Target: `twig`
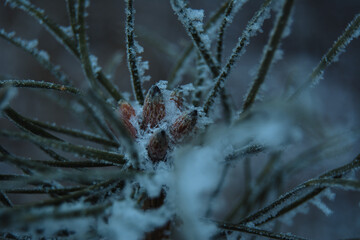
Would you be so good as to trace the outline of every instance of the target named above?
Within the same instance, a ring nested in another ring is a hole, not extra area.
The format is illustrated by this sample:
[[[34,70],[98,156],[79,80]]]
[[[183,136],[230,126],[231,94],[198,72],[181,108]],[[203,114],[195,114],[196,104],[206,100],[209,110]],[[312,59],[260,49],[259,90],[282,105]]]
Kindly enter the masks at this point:
[[[12,208],[13,206],[13,204],[4,192],[5,191],[0,190],[0,202],[2,202],[4,206]]]
[[[80,94],[80,90],[74,87],[69,86],[60,84],[57,84],[49,82],[30,80],[1,80],[0,83],[0,88],[7,86],[25,88],[32,88],[49,89],[64,92],[75,94]]]
[[[17,113],[16,111],[9,107],[8,107],[3,110],[3,111],[9,119],[10,119],[15,122],[16,125],[21,129],[27,132],[46,138],[62,141],[62,140],[55,136],[36,126],[28,122],[27,121],[24,117]],[[50,156],[54,159],[58,161],[66,162],[69,161],[69,160],[52,150],[45,147],[38,143],[35,143],[39,148]]]
[[[124,156],[117,153],[98,149],[86,146],[76,145],[65,142],[63,142],[56,140],[49,139],[24,133],[19,133],[11,132],[3,130],[0,130],[0,136],[18,139],[25,139],[38,144],[62,150],[68,152],[74,153],[84,157],[89,158],[96,160],[105,161],[119,165],[122,165],[126,163]]]
[[[65,127],[57,126],[53,123],[47,123],[27,118],[26,118],[28,122],[29,122],[35,125],[43,128],[46,129],[60,133],[69,135],[70,136],[80,138],[85,140],[112,147],[119,147],[119,145],[117,142],[113,141],[92,133],[88,133],[75,129],[67,128]]]
[[[179,58],[176,63],[168,78],[169,84],[170,87],[174,87],[178,82],[174,81],[187,60],[191,55],[192,51],[193,53],[194,46],[193,44],[189,44],[189,45],[183,53]],[[217,22],[225,11],[228,5],[231,0],[227,0],[227,1],[223,3],[215,13],[211,16],[209,20],[206,24],[204,28],[205,33],[207,33],[212,27],[216,25]]]
[[[255,78],[253,81],[251,88],[246,97],[243,106],[243,111],[248,110],[255,100],[257,93],[264,81],[271,64],[276,51],[279,45],[281,39],[283,35],[284,30],[288,22],[292,8],[294,0],[286,0],[280,13],[276,21],[276,23],[273,29],[270,37],[268,43],[265,48],[266,50],[261,61],[260,66],[257,73]]]
[[[88,161],[76,161],[66,162],[50,161],[36,160],[32,160],[32,162],[36,162],[41,163],[45,165],[57,168],[57,167],[66,168],[95,168],[112,166],[116,166],[115,164],[98,162]],[[0,176],[1,178],[1,174]]]
[[[296,195],[309,188],[306,182],[301,184],[292,190],[283,195],[277,200],[272,203],[266,207],[251,215],[242,220],[241,220],[239,224],[245,224],[251,222],[258,226],[270,221],[286,213],[302,204],[322,192],[326,187],[318,187],[314,186],[316,189],[311,190],[302,197],[296,197]],[[360,155],[358,155],[352,162],[343,166],[328,172],[313,180],[329,178],[340,178],[347,174],[351,171],[360,167]]]
[[[28,1],[12,0],[8,0],[8,1],[12,7],[15,7],[20,9],[32,16],[52,34],[56,40],[60,43],[71,53],[78,59],[80,60],[81,58],[77,45],[74,40],[63,31],[55,22],[45,15],[45,11],[39,8],[32,4]],[[100,70],[96,77],[97,79],[104,87],[110,94],[116,102],[123,98],[123,97],[113,84],[110,81]]]
[[[0,37],[1,37],[17,47],[32,55],[35,59],[57,79],[62,83],[67,85],[71,82],[70,81],[68,77],[64,72],[59,69],[59,66],[54,65],[50,60],[48,55],[45,51],[41,50],[38,50],[31,41],[27,41],[15,36],[15,34],[13,33],[7,33],[3,30],[1,28],[0,33]],[[32,41],[37,41],[38,40],[34,40]]]
[[[86,14],[85,10],[86,6],[85,0],[79,0],[78,3],[78,26],[79,30],[78,35],[78,42],[79,46],[80,58],[82,65],[83,70],[91,86],[94,91],[100,94],[96,81],[96,74],[93,70],[92,64],[90,60],[89,52],[88,47],[87,38],[85,30],[85,14]]]
[[[354,18],[349,24],[346,28],[344,32],[336,41],[333,45],[322,58],[319,63],[312,72],[307,81],[302,84],[289,99],[292,100],[296,98],[309,87],[316,84],[322,77],[326,67],[327,67],[332,63],[337,60],[340,54],[345,51],[346,46],[350,43],[353,39],[358,37],[360,33],[360,14],[356,14]]]
[[[192,39],[194,44],[197,48],[200,54],[208,66],[214,77],[218,76],[220,72],[218,63],[216,61],[213,57],[210,51],[202,38],[203,33],[199,32],[197,28],[194,25],[192,21],[188,16],[185,9],[185,4],[180,0],[171,0],[171,4],[173,9],[178,16],[179,16],[179,20],[181,21],[189,35]]]
[[[232,21],[232,19],[234,15],[242,6],[244,4],[248,1],[246,0],[241,0],[243,1],[237,0],[230,0],[227,5],[226,12],[225,10],[224,16],[219,29],[216,46],[216,58],[219,64],[220,64],[222,59],[223,43],[225,31],[227,27]],[[235,6],[236,3],[239,6]]]
[[[64,31],[60,29],[59,25],[57,24],[47,16],[45,14],[43,10],[30,3],[29,1],[13,0],[8,0],[8,3],[9,1],[11,7],[15,7],[20,9],[32,16],[50,32],[55,38],[58,41],[64,46],[71,52],[75,55],[78,55],[78,51],[74,42]]]
[[[211,92],[203,108],[205,113],[208,114],[210,109],[214,103],[215,99],[224,87],[224,83],[230,72],[235,62],[240,55],[242,55],[244,47],[249,44],[249,40],[251,36],[259,29],[253,27],[258,25],[255,25],[261,23],[269,10],[269,6],[272,0],[265,0],[258,11],[257,11],[249,22],[241,37],[240,37],[236,46],[233,50],[233,52],[229,59],[227,63],[223,68],[218,76]]]
[[[219,228],[220,228],[233,231],[237,231],[256,235],[273,239],[284,240],[306,240],[306,238],[300,237],[295,235],[282,233],[277,233],[262,229],[260,229],[255,227],[251,227],[244,225],[237,225],[229,223],[217,222],[216,222]]]
[[[142,89],[142,85],[140,75],[137,56],[137,52],[135,48],[134,24],[134,15],[133,0],[125,0],[126,4],[126,30],[125,28],[126,35],[126,39],[127,55],[129,71],[130,71],[131,75],[133,90],[136,98],[140,105],[143,105],[144,101],[144,97]]]
[[[77,0],[66,0],[68,14],[70,22],[70,25],[72,29],[73,35],[73,37],[76,43],[78,44],[78,28],[77,21],[78,23],[77,14],[77,10],[75,6],[76,2],[75,1]]]
[[[77,187],[72,187],[54,188],[52,187],[48,188],[44,187],[40,188],[19,188],[3,189],[0,191],[6,192],[4,193],[19,194],[64,194],[72,192],[78,191],[84,188],[85,187],[79,186]]]

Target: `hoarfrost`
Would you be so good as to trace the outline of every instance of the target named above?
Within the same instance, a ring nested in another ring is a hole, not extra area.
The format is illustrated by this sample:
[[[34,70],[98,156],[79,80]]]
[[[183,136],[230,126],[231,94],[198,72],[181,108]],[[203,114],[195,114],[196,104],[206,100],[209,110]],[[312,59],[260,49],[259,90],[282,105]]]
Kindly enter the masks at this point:
[[[318,85],[321,80],[324,79],[324,70],[320,71],[318,75],[315,76],[312,80],[311,85],[310,83],[310,88],[314,88],[317,84]]]
[[[250,38],[256,36],[257,32],[262,32],[262,28],[263,22],[267,19],[271,17],[270,10],[272,10],[268,7],[266,7],[263,11],[261,15],[257,16],[257,19],[249,25],[248,24],[247,30]]]
[[[329,189],[327,189],[323,191],[323,193],[317,196],[310,201],[310,202],[321,210],[326,216],[329,216],[334,212],[330,209],[329,209],[327,205],[323,202],[321,198],[324,197],[325,197],[330,200],[334,200],[336,195]]]
[[[44,50],[40,50],[38,53],[39,56],[46,61],[50,61],[50,58],[49,54],[45,51]]]
[[[358,27],[353,33],[353,34],[346,38],[346,39],[343,44],[340,45],[338,49],[338,50],[333,58],[333,62],[335,62],[339,60],[339,56],[346,51],[345,50],[345,49],[348,44],[353,40],[359,37],[360,35],[360,28],[358,25]],[[355,22],[353,20],[347,27],[345,31],[351,30],[350,29],[351,25]],[[359,18],[360,18],[360,14],[357,14],[354,19]]]
[[[272,63],[276,63],[274,62],[281,60],[283,58],[284,52],[282,49],[277,49],[275,52],[274,57]]]
[[[225,233],[226,235],[226,239],[229,240],[239,240],[237,239],[245,240],[245,235],[244,237],[240,235],[242,234],[241,233],[233,231],[231,232],[226,231]]]
[[[179,87],[180,91],[185,95],[183,96],[188,96],[189,94],[195,90],[195,88],[192,83],[188,83],[190,84],[181,85],[181,87]]]
[[[189,35],[192,37],[191,35],[195,32],[199,34],[200,39],[200,43],[203,43],[208,50],[210,47],[211,42],[209,37],[205,31],[203,26],[204,10],[200,9],[200,10],[188,8],[184,2],[185,1],[174,0],[172,2],[171,0],[172,7],[177,14],[180,20],[187,30]]]
[[[143,83],[150,80],[151,78],[151,76],[145,75],[145,73],[148,69],[149,71],[149,62],[147,61],[142,61],[142,57],[140,56],[138,56],[137,59],[137,64],[139,72],[139,75],[142,83]]]
[[[205,215],[206,207],[206,203],[209,195],[212,191],[217,182],[220,175],[220,169],[218,161],[221,157],[221,152],[212,146],[202,147],[193,147],[189,146],[177,150],[174,154],[175,171],[174,175],[173,198],[179,210],[178,211],[179,215],[183,221],[183,225],[181,227],[186,239],[208,239],[213,235],[216,230],[216,226],[212,223],[202,221],[199,219]]]
[[[65,34],[66,35],[71,38],[73,37],[73,33],[72,28],[71,26],[65,26],[67,27],[63,26],[60,26],[60,28]]]
[[[294,16],[294,12],[293,10],[290,14],[287,24],[284,29],[283,31],[282,38],[284,38],[288,37],[291,33],[291,27],[293,23],[294,20],[292,19],[294,19],[293,14]]]
[[[102,223],[98,225],[100,232],[108,239],[143,239],[144,233],[152,231],[154,228],[162,226],[168,221],[171,216],[171,212],[163,206],[160,209],[143,211],[142,209],[138,209],[132,201],[128,200],[123,201],[114,203],[114,204],[110,210],[111,215],[108,220],[108,224]]]
[[[100,72],[101,71],[101,67],[99,66],[97,61],[97,57],[93,55],[90,55],[89,57],[92,69],[93,72],[96,73]]]
[[[27,41],[23,40],[22,43],[24,47],[29,49],[31,50],[37,47],[38,44],[38,40],[34,39],[34,40]]]
[[[2,87],[4,88],[0,88],[0,112],[9,105],[11,100],[17,95],[17,89],[13,87]]]
[[[137,42],[139,41],[134,40],[134,46],[135,52],[139,54],[144,52],[144,48]]]
[[[168,166],[166,166],[162,161],[157,168],[154,175],[152,176],[138,176],[137,179],[141,186],[145,188],[146,192],[149,196],[151,198],[159,196],[161,190],[163,186],[165,186],[171,183],[171,171]]]
[[[332,210],[327,207],[327,206],[320,198],[316,197],[315,198],[311,200],[311,203],[320,209],[326,216],[330,216],[333,212]]]

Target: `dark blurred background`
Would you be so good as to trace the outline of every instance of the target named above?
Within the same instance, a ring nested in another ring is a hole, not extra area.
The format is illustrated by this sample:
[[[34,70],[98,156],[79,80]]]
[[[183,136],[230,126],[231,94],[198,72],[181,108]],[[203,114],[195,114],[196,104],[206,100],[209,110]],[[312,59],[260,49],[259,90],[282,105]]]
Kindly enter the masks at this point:
[[[291,29],[291,35],[282,41],[283,58],[274,64],[261,93],[264,99],[272,99],[284,93],[286,83],[290,78],[295,86],[304,81],[322,57],[356,14],[360,12],[360,0],[355,0],[296,0]],[[317,87],[311,90],[311,98],[304,99],[304,103],[312,106],[314,114],[329,132],[340,132],[359,126],[360,78],[360,40],[355,38],[346,49],[345,53],[340,56],[340,61],[334,63],[326,71],[323,79]],[[177,59],[165,53],[159,45],[173,47],[175,57],[180,55],[190,41],[183,27],[174,14],[167,0],[135,0],[137,41],[144,47],[143,59],[149,61],[151,81],[145,84],[145,89],[158,80],[166,80]],[[98,57],[98,61],[106,73],[114,73],[112,79],[121,91],[131,92],[131,87],[126,60],[124,28],[124,2],[112,0],[91,1],[87,19],[90,48],[91,53]],[[337,239],[341,237],[360,237],[360,195],[344,191],[335,191],[338,197],[333,201],[328,203],[330,208],[334,210],[333,216],[327,217],[317,209],[311,207],[311,216],[299,214],[292,226],[283,230],[318,239]],[[17,36],[28,40],[39,39],[38,47],[48,52],[52,61],[63,68],[79,88],[86,88],[87,84],[79,62],[68,52],[35,20],[22,11],[10,8],[2,1],[0,7],[0,27],[9,32],[15,31]],[[266,20],[262,32],[252,39],[245,54],[237,61],[236,66],[227,82],[228,89],[235,106],[240,110],[243,98],[252,79],[252,72],[256,71],[260,59],[276,14],[272,12],[271,19]],[[36,62],[30,55],[0,39],[0,75],[2,79],[29,79],[49,81],[56,80]],[[74,116],[69,115],[46,97],[27,89],[20,89],[16,98],[12,101],[11,106],[24,115],[72,127],[81,127]],[[250,0],[235,17],[225,36],[224,63],[248,21],[261,4],[260,0]],[[30,1],[45,10],[48,16],[63,26],[68,26],[65,1],[61,0],[36,0]],[[340,160],[348,162],[360,152],[358,140],[355,145],[340,157],[313,170],[309,170],[310,177],[337,166]],[[219,0],[190,0],[190,4],[192,8],[205,10],[206,19],[224,2]],[[11,149],[26,156],[30,154],[31,145],[23,143],[9,144],[4,138],[0,140]],[[14,128],[7,120],[0,118],[0,128]],[[120,63],[114,72],[110,70],[114,60]],[[188,82],[193,80],[191,75],[187,75],[183,81]],[[289,183],[296,186],[303,177],[299,176],[299,182]]]

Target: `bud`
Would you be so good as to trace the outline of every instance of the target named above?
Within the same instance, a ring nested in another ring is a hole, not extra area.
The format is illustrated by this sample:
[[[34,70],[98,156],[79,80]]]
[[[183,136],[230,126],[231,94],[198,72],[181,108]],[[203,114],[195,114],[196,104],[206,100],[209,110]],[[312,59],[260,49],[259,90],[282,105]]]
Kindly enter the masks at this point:
[[[175,90],[171,93],[170,97],[170,100],[173,101],[179,110],[183,110],[183,104],[184,100],[180,91],[176,90]]]
[[[122,117],[128,120],[130,120],[131,117],[135,116],[135,111],[133,107],[126,101],[124,100],[120,100],[118,104],[119,106],[119,112]]]
[[[152,161],[153,162],[155,163],[164,160],[167,153],[168,147],[168,138],[165,131],[164,130],[160,130],[156,132],[151,136],[147,149],[148,153],[148,155]]]
[[[144,131],[149,125],[151,129],[152,128],[156,127],[159,123],[165,116],[165,106],[163,96],[160,89],[155,85],[150,88],[144,102],[143,111],[143,120],[141,126],[141,127]]]
[[[119,103],[119,108],[120,119],[125,127],[128,131],[130,135],[134,138],[136,138],[137,134],[136,128],[134,127],[130,121],[130,120],[134,115],[135,117],[135,111],[133,107],[127,102],[123,100],[120,100]]]
[[[176,119],[175,123],[171,126],[170,131],[170,133],[174,141],[177,143],[183,140],[194,128],[196,124],[197,120],[197,110],[193,110],[193,111],[182,114],[181,116]]]

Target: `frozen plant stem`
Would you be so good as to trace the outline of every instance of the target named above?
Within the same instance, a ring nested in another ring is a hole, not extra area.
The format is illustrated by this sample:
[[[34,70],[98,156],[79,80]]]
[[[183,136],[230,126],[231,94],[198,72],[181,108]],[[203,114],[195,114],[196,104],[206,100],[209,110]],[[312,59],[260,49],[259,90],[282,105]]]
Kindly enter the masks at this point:
[[[266,47],[265,46],[266,51],[261,61],[260,66],[257,73],[250,90],[245,99],[243,106],[243,111],[248,110],[255,100],[257,94],[260,88],[264,81],[276,51],[277,50],[285,28],[288,22],[293,4],[294,0],[285,0],[283,7],[280,13],[275,25],[268,43]]]
[[[135,44],[134,23],[134,15],[133,0],[125,0],[126,6],[126,41],[127,53],[128,65],[131,77],[133,89],[136,99],[140,105],[143,105],[144,101],[144,96],[142,90],[140,75],[138,67],[137,52],[135,48]]]
[[[76,4],[76,0],[66,0],[68,14],[69,16],[70,23],[74,37],[76,43],[77,42],[78,44],[78,27],[77,22],[78,24],[77,14],[77,10],[75,4]]]
[[[223,46],[223,42],[226,28],[232,21],[232,19],[237,11],[241,8],[243,4],[244,4],[249,0],[231,0],[227,3],[227,7],[222,21],[220,27],[217,39],[216,48],[216,58],[219,64],[221,64],[222,58]]]
[[[86,8],[85,4],[86,4],[85,0],[78,0],[78,22],[79,32],[78,36],[79,40],[78,44],[79,44],[80,59],[82,64],[83,69],[88,80],[93,90],[96,92],[99,90],[96,83],[96,79],[94,71],[93,71],[89,55],[88,47],[87,42],[87,37],[85,31],[85,8]]]
[[[289,234],[280,233],[276,233],[262,229],[251,227],[244,225],[237,225],[229,223],[225,223],[217,222],[218,226],[223,229],[234,231],[242,232],[251,234],[272,239],[285,240],[306,240],[306,238],[299,237],[295,235]]]
[[[228,23],[227,18],[231,13],[233,9],[234,5],[234,0],[231,0],[228,5],[225,12],[225,15],[221,24],[217,40],[216,54],[216,58],[219,64],[220,64],[222,59],[223,43],[225,31],[225,29]]]
[[[0,81],[0,88],[7,86],[23,88],[33,88],[48,89],[75,94],[80,94],[80,90],[76,88],[59,84],[55,84],[50,82],[39,81],[29,80],[4,80]]]
[[[184,68],[185,63],[190,56],[193,51],[194,47],[194,44],[190,44],[183,53],[178,60],[175,65],[174,69],[172,70],[168,79],[170,87],[175,87],[178,82],[175,81],[175,79],[178,76],[181,69]],[[206,33],[216,24],[226,9],[229,4],[232,0],[228,0],[228,1],[222,4],[221,6],[214,15],[212,15],[207,23],[204,28],[205,32]]]
[[[320,193],[327,187],[327,185],[321,186],[320,184],[316,184],[317,181],[320,182],[324,179],[337,179],[341,178],[346,175],[350,172],[360,167],[360,153],[352,162],[336,169],[330,171],[324,174],[317,178],[313,179],[298,186],[292,190],[282,195],[280,198],[264,208],[240,221],[239,224],[246,224],[252,222],[255,226],[259,226],[279,217],[304,203]],[[308,188],[314,185],[307,183],[312,181],[315,186],[313,190],[311,190],[301,196],[300,194],[304,191],[309,190]],[[349,183],[342,183],[345,185]]]
[[[117,153],[103,150],[90,147],[86,146],[75,145],[70,143],[64,142],[57,140],[36,136],[25,133],[17,133],[1,130],[0,132],[0,136],[18,139],[25,139],[37,144],[47,147],[56,148],[60,150],[78,155],[99,161],[103,161],[116,164],[121,166],[126,163],[125,157]]]
[[[360,14],[356,14],[354,18],[346,28],[344,32],[336,41],[333,45],[328,51],[322,58],[309,77],[306,82],[301,85],[290,98],[291,101],[296,98],[308,88],[313,85],[317,84],[322,77],[326,67],[327,67],[332,63],[337,60],[340,54],[345,51],[346,46],[355,38],[359,37],[360,33]]]
[[[211,53],[207,46],[202,38],[203,33],[199,32],[190,18],[186,13],[186,5],[184,1],[180,0],[171,0],[171,4],[173,9],[178,16],[180,21],[181,21],[189,35],[192,39],[194,44],[197,48],[200,54],[208,66],[214,77],[218,76],[220,72],[220,69],[218,64],[214,58],[213,58]]]
[[[68,128],[60,126],[57,126],[53,123],[46,123],[39,121],[27,118],[26,118],[28,122],[35,125],[45,129],[68,135],[74,137],[83,139],[89,141],[107,146],[114,147],[119,147],[119,144],[116,142],[94,134],[85,132],[75,129]]]
[[[262,24],[265,15],[268,10],[269,12],[269,6],[272,0],[265,0],[258,11],[257,11],[249,22],[241,37],[240,37],[236,46],[233,50],[232,54],[229,59],[227,63],[223,68],[219,76],[217,77],[216,82],[204,106],[204,110],[205,114],[209,114],[210,109],[214,103],[217,96],[221,91],[224,86],[225,81],[228,76],[238,57],[243,54],[243,50],[245,46],[249,44],[249,38],[255,34],[254,28],[256,24]]]
[[[13,6],[22,10],[28,14],[32,16],[50,32],[55,38],[58,41],[64,46],[71,52],[75,54],[78,52],[75,45],[73,40],[62,31],[56,23],[47,16],[45,15],[44,11],[38,8],[34,5],[29,2],[30,1],[14,0],[6,0],[11,4],[13,4]]]
[[[14,33],[8,33],[6,32],[2,29],[0,29],[0,37],[6,40],[10,43],[30,54],[46,69],[63,84],[67,84],[67,86],[70,82],[67,75],[64,72],[60,70],[58,66],[54,65],[48,58],[49,57],[46,52],[42,51],[38,49],[34,46],[29,47],[29,43],[31,43],[31,41],[27,41],[15,36]],[[36,41],[38,40],[33,40]]]
[[[47,31],[54,36],[55,40],[62,44],[68,51],[76,57],[76,59],[81,61],[81,55],[79,49],[79,43],[74,40],[80,40],[77,38],[73,39],[64,32],[57,23],[56,23],[46,15],[45,16],[45,11],[39,8],[32,4],[28,1],[14,0],[7,0],[11,5],[11,7],[14,7],[24,11],[25,12],[36,19],[40,24],[44,26]],[[104,74],[103,74],[101,70],[97,73],[96,77],[98,81],[109,93],[113,97],[115,101],[118,101],[123,98],[123,97],[116,88]],[[80,28],[79,22],[76,28],[76,29]],[[76,30],[78,35],[80,30]]]

